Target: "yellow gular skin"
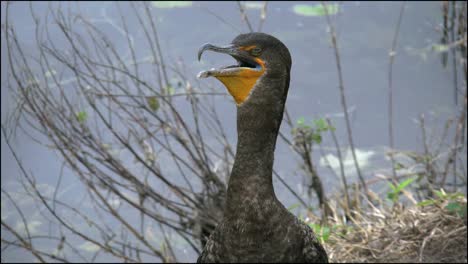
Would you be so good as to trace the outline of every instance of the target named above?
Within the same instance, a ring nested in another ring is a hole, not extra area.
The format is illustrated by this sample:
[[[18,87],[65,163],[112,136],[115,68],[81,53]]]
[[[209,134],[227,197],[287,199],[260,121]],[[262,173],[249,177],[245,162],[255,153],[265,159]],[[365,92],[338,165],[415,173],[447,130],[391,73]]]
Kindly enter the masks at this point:
[[[237,105],[241,104],[246,100],[250,93],[252,89],[261,75],[265,72],[264,62],[257,58],[255,61],[261,65],[261,69],[260,71],[247,68],[243,68],[239,70],[236,74],[226,75],[216,75],[215,77],[219,80],[225,85],[229,92],[233,97]]]

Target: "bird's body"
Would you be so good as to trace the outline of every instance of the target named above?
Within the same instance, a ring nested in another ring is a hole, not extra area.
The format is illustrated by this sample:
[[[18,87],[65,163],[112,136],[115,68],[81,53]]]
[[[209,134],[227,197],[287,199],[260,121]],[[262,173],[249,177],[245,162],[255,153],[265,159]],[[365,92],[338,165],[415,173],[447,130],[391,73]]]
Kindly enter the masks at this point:
[[[327,262],[326,253],[317,240],[309,227],[303,223],[290,213],[277,201],[266,201],[259,204],[252,203],[244,208],[251,211],[242,213],[238,220],[228,219],[223,220],[212,234],[198,260],[199,263],[227,262],[232,263],[272,263],[279,262],[294,263]],[[258,208],[265,206],[262,210]]]
[[[238,65],[202,72],[200,76],[205,77],[214,76],[225,85],[237,103],[237,121],[238,139],[236,156],[228,186],[223,219],[211,235],[197,262],[328,262],[327,255],[310,228],[295,217],[279,202],[274,192],[272,181],[272,171],[276,141],[282,118],[289,85],[291,58],[288,50],[284,44],[272,36],[261,33],[242,34],[235,38],[230,46],[222,48],[207,44],[199,51],[199,58],[204,50],[212,50],[223,53],[228,53],[238,61]]]

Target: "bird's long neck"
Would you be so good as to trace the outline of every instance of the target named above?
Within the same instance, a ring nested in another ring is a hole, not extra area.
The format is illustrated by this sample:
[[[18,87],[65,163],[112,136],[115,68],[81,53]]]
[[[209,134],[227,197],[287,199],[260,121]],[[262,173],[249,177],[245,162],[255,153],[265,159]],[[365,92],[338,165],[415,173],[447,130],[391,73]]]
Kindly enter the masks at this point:
[[[229,218],[234,218],[245,217],[245,214],[249,214],[249,210],[253,210],[268,207],[268,203],[273,203],[277,201],[274,191],[272,181],[272,173],[274,157],[274,153],[278,131],[282,118],[282,113],[283,107],[278,108],[277,102],[276,104],[238,108],[238,139],[236,155],[229,183],[226,204],[225,216]]]

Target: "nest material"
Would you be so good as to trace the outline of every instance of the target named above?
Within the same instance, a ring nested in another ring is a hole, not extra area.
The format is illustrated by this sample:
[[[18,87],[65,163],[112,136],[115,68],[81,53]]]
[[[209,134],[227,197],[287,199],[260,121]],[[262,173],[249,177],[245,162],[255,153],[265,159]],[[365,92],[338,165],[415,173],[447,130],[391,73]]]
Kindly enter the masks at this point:
[[[325,244],[331,262],[462,262],[467,263],[467,236],[466,213],[464,218],[454,213],[444,209],[444,205],[432,205],[423,207],[417,206],[409,208],[398,206],[385,210],[374,208],[369,212],[357,215],[353,221],[354,227],[350,230],[336,230],[332,232],[329,239]],[[466,204],[466,200],[461,202]]]

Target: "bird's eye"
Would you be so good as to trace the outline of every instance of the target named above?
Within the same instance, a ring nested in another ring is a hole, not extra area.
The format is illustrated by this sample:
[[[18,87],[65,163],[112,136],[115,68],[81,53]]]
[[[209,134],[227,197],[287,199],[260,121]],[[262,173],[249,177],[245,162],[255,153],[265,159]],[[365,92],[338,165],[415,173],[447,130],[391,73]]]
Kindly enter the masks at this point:
[[[250,51],[251,55],[255,56],[259,56],[261,54],[262,50],[261,48],[257,47],[254,48]]]

